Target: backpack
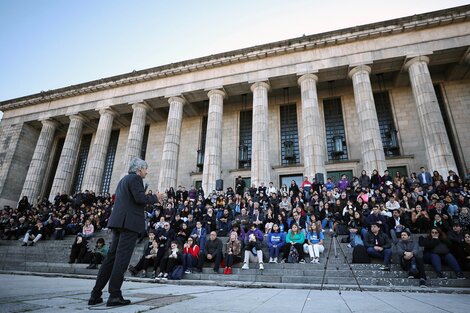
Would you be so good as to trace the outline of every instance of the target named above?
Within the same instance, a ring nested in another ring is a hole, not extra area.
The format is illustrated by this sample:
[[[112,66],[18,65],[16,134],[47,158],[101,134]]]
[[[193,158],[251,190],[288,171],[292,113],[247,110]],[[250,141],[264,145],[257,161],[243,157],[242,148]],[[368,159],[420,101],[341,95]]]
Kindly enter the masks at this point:
[[[296,248],[292,245],[290,249],[289,254],[287,260],[288,263],[297,263],[299,260],[299,254]]]
[[[370,263],[371,261],[366,248],[362,245],[356,245],[353,250],[352,263]]]
[[[183,277],[184,271],[184,269],[182,265],[176,265],[170,273],[168,278],[172,280],[179,280]]]

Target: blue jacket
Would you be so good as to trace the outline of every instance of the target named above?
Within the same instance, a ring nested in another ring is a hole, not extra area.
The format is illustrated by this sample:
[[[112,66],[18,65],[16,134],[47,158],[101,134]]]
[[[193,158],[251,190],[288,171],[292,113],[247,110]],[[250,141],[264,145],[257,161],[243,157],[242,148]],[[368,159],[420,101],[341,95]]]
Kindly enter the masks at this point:
[[[270,248],[274,245],[275,245],[279,248],[281,248],[285,243],[285,235],[283,232],[275,233],[272,232],[268,234],[268,235],[266,243],[269,248]]]

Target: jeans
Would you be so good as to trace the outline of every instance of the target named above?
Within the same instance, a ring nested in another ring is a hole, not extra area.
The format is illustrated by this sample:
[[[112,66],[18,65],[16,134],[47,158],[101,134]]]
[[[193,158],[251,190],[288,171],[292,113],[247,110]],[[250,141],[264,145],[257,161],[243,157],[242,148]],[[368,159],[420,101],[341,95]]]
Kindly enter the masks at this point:
[[[182,255],[183,265],[184,269],[187,270],[192,270],[197,264],[198,259],[192,255],[186,253]]]
[[[376,258],[383,259],[385,265],[389,266],[391,262],[392,250],[389,248],[379,252],[374,249],[374,247],[368,247],[367,250],[369,256]]]
[[[419,276],[418,278],[426,280],[426,276],[424,268],[424,263],[422,258],[414,256],[414,257],[409,260],[405,260],[402,256],[400,259],[400,264],[403,270],[408,272],[414,276],[415,276],[416,279],[416,273],[413,273],[412,268],[415,267]]]
[[[423,259],[426,264],[432,264],[436,272],[442,272],[442,261],[446,261],[444,262],[451,267],[453,271],[457,273],[461,272],[461,269],[457,261],[454,256],[450,253],[448,253],[444,255],[439,255],[435,253],[429,252],[425,252],[423,255]]]
[[[326,229],[325,228],[328,223],[329,229],[333,230],[333,226],[334,222],[333,219],[328,220],[327,218],[326,218],[322,220],[322,229]]]
[[[277,247],[269,247],[269,254],[270,258],[278,258],[279,256],[279,254],[283,246],[284,245],[277,245]]]

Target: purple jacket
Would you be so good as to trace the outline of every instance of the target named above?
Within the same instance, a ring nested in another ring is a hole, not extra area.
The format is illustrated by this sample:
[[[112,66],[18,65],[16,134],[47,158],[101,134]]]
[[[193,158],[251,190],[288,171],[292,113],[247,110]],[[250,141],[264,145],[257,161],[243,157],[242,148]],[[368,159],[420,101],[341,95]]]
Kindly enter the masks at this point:
[[[264,236],[262,232],[257,228],[254,231],[250,229],[251,230],[248,230],[245,236],[245,242],[248,242],[250,234],[254,234],[258,242],[262,242],[264,238]]]
[[[338,187],[339,191],[343,191],[346,190],[349,185],[349,181],[347,179],[345,180],[340,180],[338,183]]]

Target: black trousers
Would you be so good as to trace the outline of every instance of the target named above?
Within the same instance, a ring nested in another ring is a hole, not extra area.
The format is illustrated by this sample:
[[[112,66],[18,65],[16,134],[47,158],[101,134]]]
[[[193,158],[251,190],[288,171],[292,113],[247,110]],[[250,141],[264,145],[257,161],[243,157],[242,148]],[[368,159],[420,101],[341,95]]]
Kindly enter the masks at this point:
[[[197,267],[200,269],[202,269],[205,261],[210,262],[214,262],[214,270],[218,270],[220,266],[220,262],[222,261],[222,253],[215,253],[210,260],[206,258],[205,252],[199,253],[198,263]]]
[[[176,265],[181,265],[181,260],[174,258],[164,257],[161,262],[160,267],[160,272],[166,273],[170,273]]]
[[[127,269],[135,247],[138,234],[139,233],[123,229],[113,229],[113,233],[112,242],[108,254],[100,268],[97,277],[95,285],[91,293],[91,298],[97,298],[101,297],[103,289],[109,281],[108,290],[111,298],[121,298],[122,296],[121,287],[124,279],[124,275]]]
[[[417,275],[412,275],[416,277],[414,278],[426,279],[426,276],[424,266],[423,258],[414,256],[411,260],[405,260],[402,256],[400,259],[400,264],[403,270],[409,272],[411,271],[412,265],[415,265],[418,272]],[[413,273],[408,273],[411,274]]]

